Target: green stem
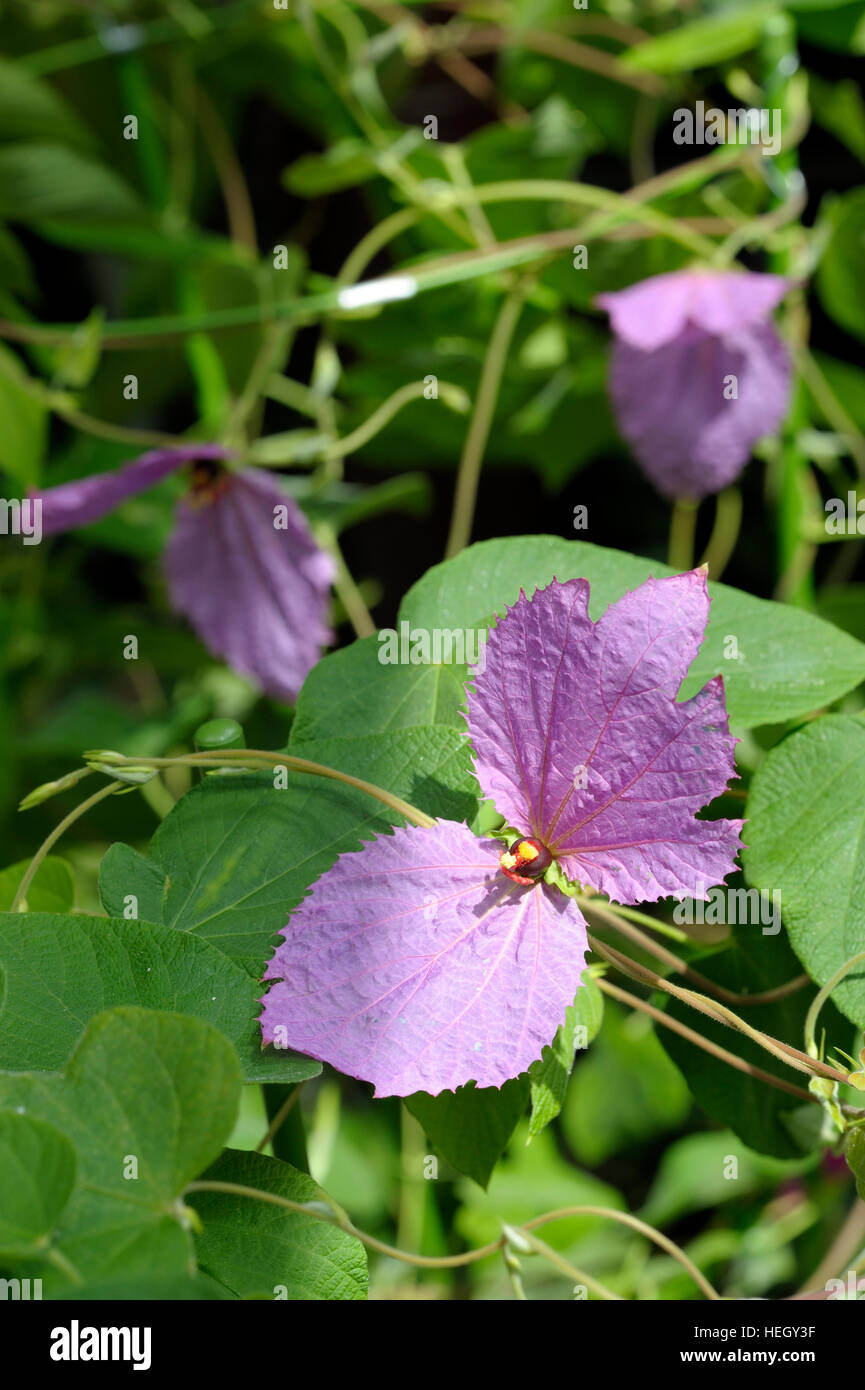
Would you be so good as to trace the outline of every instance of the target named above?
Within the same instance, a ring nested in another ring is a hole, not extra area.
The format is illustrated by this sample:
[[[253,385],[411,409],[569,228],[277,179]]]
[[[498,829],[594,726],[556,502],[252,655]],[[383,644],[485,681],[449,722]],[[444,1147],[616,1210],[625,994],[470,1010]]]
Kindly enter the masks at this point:
[[[845,1074],[752,1027],[722,1004],[696,992],[678,986],[590,935],[589,942],[591,948],[627,976],[645,985],[660,989],[685,1003],[717,1022],[724,1023],[745,1035],[778,1060],[810,1077],[816,1075],[825,1076],[834,1081],[846,1081]]]
[[[323,458],[343,458],[361,448],[380,432],[399,411],[410,402],[424,397],[427,387],[424,381],[409,382],[394,392],[360,425],[344,437],[325,447],[322,453]],[[466,394],[462,388],[447,382],[438,382],[439,397],[454,410],[465,412],[468,404]]]
[[[812,1002],[807,1013],[804,1027],[804,1031],[807,1053],[816,1059],[819,1055],[815,1040],[815,1031],[817,1019],[822,1008],[835,988],[855,966],[865,961],[865,950],[851,957],[837,970],[826,984],[819,991]]]
[[[271,767],[282,767],[304,774],[315,775],[343,782],[374,797],[415,825],[430,828],[436,824],[435,819],[398,797],[372,784],[330,767],[285,753],[266,750],[222,749],[172,757],[132,758],[106,750],[96,750],[83,756],[103,768],[143,767],[156,768],[175,766],[206,767],[216,765],[228,765],[243,766],[247,764],[263,763]]]
[[[812,353],[806,346],[793,346],[793,354],[796,366],[812,395],[834,430],[844,438],[861,478],[865,478],[865,437],[836,394]]]
[[[721,1297],[683,1250],[665,1235],[632,1214],[612,1209],[592,1206],[569,1206],[531,1219],[524,1223],[524,1230],[529,1231],[552,1221],[578,1215],[592,1215],[613,1220],[626,1225],[640,1233],[657,1245],[681,1264],[708,1299],[712,1301],[722,1301]]]
[[[387,217],[373,227],[356,245],[346,259],[339,272],[336,283],[342,288],[356,283],[367,266],[390,241],[421,221],[423,214],[421,208],[412,207],[401,209]]]
[[[648,927],[682,944],[691,944],[691,937],[685,932],[665,922],[634,909],[600,899],[600,907],[627,919]],[[577,893],[574,900],[583,908],[590,910],[598,905],[599,900],[593,896]]]
[[[55,414],[70,426],[97,437],[137,446],[154,447],[177,447],[189,442],[187,437],[160,432],[126,427],[102,420],[77,410],[68,394],[52,390],[42,382],[24,372],[14,358],[2,356],[0,360],[0,375],[14,383],[17,388]]]
[[[694,548],[698,503],[690,498],[679,498],[673,504],[670,525],[668,557],[668,564],[673,568],[680,571],[690,571],[694,566]]]
[[[71,825],[95,805],[127,784],[114,779],[72,810],[50,833],[35,854],[19,885],[9,911],[17,911],[40,865],[53,846]]]
[[[477,395],[459,466],[449,535],[445,554],[447,559],[460,552],[469,542],[473,520],[480,472],[507,356],[530,284],[529,279],[523,279],[512,289],[503,302],[489,341],[483,364]]]
[[[584,1285],[604,1301],[627,1301],[609,1289],[602,1283],[586,1272],[573,1265],[550,1246],[528,1230],[524,1229],[517,1232],[520,1241],[525,1241],[536,1254],[540,1254],[551,1264],[575,1283]]]
[[[754,1065],[703,1036],[674,1017],[657,1008],[648,1002],[618,987],[608,980],[600,978],[595,981],[601,991],[627,1006],[645,1014],[662,1026],[678,1034],[697,1047],[737,1070],[803,1101],[819,1103],[817,1096]]]
[[[732,555],[738,539],[742,515],[742,497],[738,488],[729,487],[717,494],[715,505],[715,518],[712,532],[701,562],[708,567],[709,574],[714,581],[719,581]]]
[[[348,567],[334,531],[330,526],[317,527],[317,536],[323,548],[331,554],[336,566],[334,589],[354,630],[356,637],[363,638],[372,635],[376,632],[376,625],[361,592]]]
[[[684,166],[674,177],[660,176],[620,196],[588,185],[551,181],[514,181],[487,185],[467,191],[449,187],[443,197],[452,201],[520,201],[537,196],[547,201],[571,201],[604,209],[603,216],[591,218],[584,226],[541,234],[446,256],[433,261],[396,269],[383,279],[409,278],[416,294],[541,260],[551,249],[565,248],[584,236],[598,235],[627,223],[641,223],[707,257],[714,249],[713,242],[645,204],[647,199],[681,186],[689,188],[726,169],[732,161],[709,157]],[[274,319],[308,323],[335,311],[347,312],[340,298],[349,285],[339,284],[333,289],[316,294],[276,303],[266,312],[259,303],[204,313],[110,321],[100,343],[104,350],[157,346],[190,333],[247,328]],[[80,326],[73,324],[31,324],[0,319],[0,337],[47,346],[65,346]],[[411,223],[407,215],[399,221],[387,218],[388,234],[384,234],[385,223],[375,230],[381,234],[374,242],[368,234],[364,255],[372,244],[376,249]],[[421,205],[418,214],[430,210]]]
[[[184,1190],[184,1196],[199,1191],[212,1191],[257,1200],[334,1225],[375,1251],[384,1255],[421,1268],[444,1269],[468,1265],[501,1251],[515,1234],[518,1243],[532,1244],[531,1232],[541,1226],[570,1216],[589,1215],[610,1219],[629,1226],[652,1241],[681,1264],[708,1299],[718,1301],[721,1297],[682,1249],[666,1236],[637,1217],[614,1209],[591,1206],[572,1206],[545,1213],[518,1226],[509,1227],[499,1239],[484,1246],[456,1255],[431,1257],[410,1253],[385,1243],[359,1229],[345,1216],[333,1208],[328,1212],[250,1186],[215,1180],[200,1180],[189,1183]],[[545,1255],[548,1247],[538,1241],[537,1252]]]
[[[729,1005],[750,1006],[776,1002],[797,991],[809,978],[805,975],[799,976],[776,989],[752,995],[744,995],[727,989],[701,974],[674,953],[649,937],[620,916],[617,905],[599,904],[590,900],[582,900],[587,911],[595,913],[644,951],[652,955],[696,985]]]
[[[271,1122],[266,1141],[271,1143],[274,1156],[302,1172],[309,1173],[309,1166],[302,1110],[298,1102],[299,1084],[287,1085],[269,1083],[261,1086],[267,1115]]]
[[[716,245],[711,239],[695,231],[676,219],[626,194],[620,194],[588,184],[546,179],[519,179],[492,182],[467,188],[450,188],[440,195],[440,202],[461,204],[472,202],[484,205],[489,203],[539,201],[574,203],[612,213],[617,220],[641,223],[699,256],[709,258],[715,254]]]
[[[70,41],[20,56],[17,60],[25,71],[40,76],[78,66],[113,58],[113,50],[105,43],[101,33]],[[162,17],[135,24],[134,42],[137,51],[156,45],[177,43],[188,37],[188,29],[175,18]],[[209,28],[215,32],[236,25],[239,18],[261,9],[260,0],[238,0],[222,9],[210,9],[207,18]]]

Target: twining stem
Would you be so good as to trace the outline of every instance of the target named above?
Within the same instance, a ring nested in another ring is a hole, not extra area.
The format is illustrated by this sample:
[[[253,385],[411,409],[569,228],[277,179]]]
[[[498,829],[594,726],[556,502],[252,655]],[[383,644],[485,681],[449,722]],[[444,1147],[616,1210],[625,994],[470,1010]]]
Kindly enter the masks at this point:
[[[503,301],[486,350],[477,394],[459,465],[450,529],[445,555],[449,558],[459,553],[469,542],[473,521],[480,471],[496,404],[505,363],[516,326],[532,280],[524,277],[516,284]]]
[[[732,1005],[743,1006],[772,1003],[789,996],[809,982],[809,977],[803,974],[771,990],[754,994],[743,994],[731,991],[697,971],[674,953],[650,938],[619,915],[617,905],[600,904],[590,899],[577,899],[588,912],[593,912],[641,948],[654,956],[703,989]]]
[[[243,168],[236,154],[233,142],[216,107],[202,86],[196,83],[192,88],[187,101],[187,110],[195,116],[219,181],[226,210],[230,236],[235,245],[257,256],[258,248],[255,215]]]
[[[368,265],[390,241],[421,221],[423,214],[422,209],[415,207],[401,209],[385,218],[366,233],[351,251],[340,269],[336,282],[341,289],[356,283]]]
[[[104,799],[118,790],[127,786],[123,781],[113,780],[73,809],[50,833],[37,851],[24,874],[13,899],[10,910],[17,911],[40,865],[53,846],[70,826],[90,809]]]
[[[668,554],[668,562],[671,567],[679,571],[687,571],[692,569],[694,560],[694,549],[698,503],[691,498],[678,498],[673,504],[671,513]]]
[[[840,1230],[815,1271],[807,1279],[798,1292],[803,1293],[825,1288],[828,1280],[845,1274],[865,1238],[865,1202],[855,1199]]]
[[[580,1205],[561,1208],[526,1221],[523,1229],[529,1231],[555,1220],[581,1215],[592,1215],[610,1219],[630,1227],[652,1241],[679,1262],[710,1301],[722,1301],[720,1295],[682,1249],[661,1232],[629,1213],[607,1208]]]
[[[233,405],[224,428],[224,437],[232,444],[255,409],[264,393],[269,379],[278,366],[284,362],[288,353],[292,330],[291,325],[275,322],[267,325],[245,384]]]
[[[623,973],[638,982],[659,989],[679,999],[717,1022],[724,1023],[742,1033],[785,1064],[810,1076],[817,1075],[826,1076],[833,1081],[846,1082],[845,1074],[753,1028],[723,1005],[691,990],[683,989],[589,935],[591,950],[602,956]]]
[[[116,753],[99,750],[90,755],[91,761],[110,768],[138,767],[157,768],[176,766],[203,767],[225,765],[243,766],[247,764],[263,763],[271,767],[281,767],[304,774],[316,775],[343,782],[374,797],[415,825],[429,828],[436,824],[435,819],[398,797],[372,784],[330,767],[286,753],[251,749],[221,749],[171,757],[128,757]]]
[[[740,530],[742,514],[742,498],[739,489],[730,486],[717,494],[715,505],[715,518],[713,528],[705,551],[702,557],[701,563],[707,565],[711,578],[718,582],[735,549]]]
[[[569,38],[560,33],[514,26],[476,28],[465,34],[457,30],[451,41],[465,53],[484,53],[502,48],[521,48],[599,75],[648,95],[663,96],[668,89],[665,81],[651,72],[629,67],[607,50]],[[445,31],[443,37],[446,42],[451,36]]]
[[[617,903],[613,904],[586,893],[576,893],[575,900],[583,909],[591,909],[599,905],[602,909],[615,912],[616,915],[648,927],[682,944],[691,944],[692,939],[687,933],[668,923],[631,908]]]
[[[150,430],[131,428],[103,420],[80,411],[74,406],[71,396],[64,392],[51,389],[41,381],[29,376],[12,356],[0,358],[0,375],[13,382],[17,388],[55,414],[70,426],[93,436],[134,446],[155,447],[177,447],[189,443],[188,437]]]
[[[262,1154],[279,1131],[299,1099],[302,1087],[307,1083],[300,1082],[286,1088],[288,1093],[280,1106],[271,1119],[267,1130],[257,1146],[255,1151]]]
[[[215,1180],[192,1181],[184,1190],[184,1197],[197,1191],[214,1191],[257,1200],[334,1225],[378,1253],[424,1268],[452,1268],[470,1264],[495,1253],[502,1248],[504,1237],[474,1250],[451,1256],[422,1256],[403,1251],[361,1231],[334,1209],[326,1212],[272,1193],[243,1185]]]
[[[646,225],[659,234],[684,244],[698,255],[709,256],[715,244],[672,218],[647,205],[649,199],[676,188],[689,189],[742,161],[741,151],[731,158],[728,147],[721,154],[698,159],[637,186],[624,195],[586,185],[554,181],[525,180],[491,184],[467,191],[449,187],[443,200],[452,204],[476,200],[480,203],[538,198],[580,203],[602,209],[581,228],[544,233],[450,255],[415,266],[395,268],[388,276],[410,276],[418,293],[524,264],[541,258],[551,249],[568,246],[581,236],[599,235],[626,222]],[[99,342],[103,350],[119,350],[131,347],[156,347],[186,334],[245,328],[274,319],[308,323],[340,309],[340,291],[348,286],[339,283],[332,289],[295,299],[275,302],[266,311],[259,303],[199,313],[110,321]],[[51,346],[65,346],[80,332],[77,324],[32,324],[0,318],[0,338]],[[430,210],[422,206],[388,218],[354,250],[352,257],[365,245],[364,256],[379,249],[393,236],[413,224],[407,212],[417,213],[418,218]]]
[[[575,1266],[545,1242],[523,1227],[517,1231],[519,1240],[527,1243],[535,1253],[544,1257],[547,1261],[577,1284],[582,1284],[604,1301],[627,1301],[589,1274]]]
[[[216,1180],[198,1180],[188,1184],[184,1190],[184,1197],[197,1191],[212,1191],[257,1200],[334,1225],[376,1252],[421,1268],[442,1269],[466,1266],[497,1253],[509,1243],[509,1232],[515,1232],[520,1239],[531,1243],[530,1232],[552,1221],[572,1216],[589,1215],[610,1219],[627,1225],[653,1242],[679,1262],[709,1300],[719,1301],[721,1297],[684,1251],[665,1235],[631,1214],[608,1208],[592,1206],[572,1206],[545,1213],[526,1222],[521,1226],[509,1227],[498,1240],[466,1252],[447,1256],[425,1256],[400,1250],[360,1230],[343,1214],[334,1207],[327,1211],[291,1200],[270,1192],[235,1183]],[[572,1278],[572,1266],[567,1272]]]
[[[518,1258],[512,1245],[506,1242],[502,1247],[501,1252],[510,1283],[517,1301],[528,1301],[522,1282],[521,1270]]]
[[[855,966],[865,961],[865,950],[858,953],[844,963],[818,992],[810,1006],[805,1020],[804,1031],[807,1052],[813,1058],[817,1058],[819,1054],[815,1039],[815,1030],[818,1017],[822,1008],[835,988]]]
[[[419,292],[538,259],[552,249],[569,246],[584,237],[602,235],[625,222],[646,224],[661,234],[680,238],[688,232],[680,222],[645,206],[650,200],[674,191],[693,192],[713,178],[752,162],[752,152],[727,145],[639,184],[622,196],[594,188],[595,201],[603,200],[606,211],[594,215],[583,226],[516,239],[496,247],[458,253],[411,269]],[[238,329],[263,322],[266,316],[260,304],[207,312],[193,320],[187,315],[110,322],[100,341],[103,350],[120,350],[131,346],[154,347],[190,332]],[[393,238],[420,220],[426,211],[423,207],[402,208],[369,231],[349,256],[333,290],[271,306],[271,316],[308,323],[339,308],[339,290],[354,282],[355,275]],[[76,336],[80,326],[32,324],[0,319],[0,337],[50,346],[65,346]],[[704,238],[699,245],[690,246],[703,256],[714,250],[714,244]],[[571,199],[577,186],[558,183],[557,190],[567,189]]]
[[[820,408],[835,431],[843,437],[861,477],[865,478],[865,437],[840,400],[807,345],[793,343],[792,352],[797,369]]]
[[[630,221],[642,222],[654,231],[683,246],[698,256],[711,257],[715,251],[715,243],[676,219],[636,199],[589,184],[559,180],[520,179],[493,182],[474,186],[469,190],[453,188],[440,198],[442,202],[460,204],[472,201],[482,204],[515,201],[559,201],[592,207]]]
[[[383,401],[375,411],[353,431],[323,448],[322,458],[344,457],[360,448],[376,435],[407,403],[424,397],[429,387],[424,381],[413,381],[399,388]],[[453,409],[463,413],[467,408],[468,399],[462,387],[439,381],[437,385],[438,396]]]
[[[304,1122],[301,1110],[295,1103],[299,1090],[298,1084],[266,1083],[261,1087],[267,1115],[271,1121],[269,1135],[275,1157],[289,1164],[300,1172],[309,1173],[309,1163]]]
[[[602,991],[618,1001],[647,1015],[657,1022],[713,1056],[743,1073],[805,1101],[819,1103],[819,1099],[806,1090],[773,1075],[756,1066],[708,1039],[675,1018],[642,999],[601,978],[594,981]]]
[[[333,558],[336,568],[334,587],[357,637],[362,638],[374,634],[377,629],[375,623],[358,586],[348,567],[334,531],[330,526],[319,526],[316,531],[317,538]]]

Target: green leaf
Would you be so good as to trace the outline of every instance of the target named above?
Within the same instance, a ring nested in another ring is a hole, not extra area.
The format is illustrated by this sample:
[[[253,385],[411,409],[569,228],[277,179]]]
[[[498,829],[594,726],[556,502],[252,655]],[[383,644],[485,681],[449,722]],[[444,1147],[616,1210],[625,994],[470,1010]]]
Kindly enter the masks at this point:
[[[438,818],[469,821],[477,813],[479,793],[472,769],[469,747],[464,736],[451,728],[410,729],[361,737],[306,740],[290,739],[289,749],[292,754],[335,768],[399,795],[418,808]]]
[[[247,1197],[204,1191],[190,1194],[189,1201],[197,1210],[204,1228],[195,1240],[200,1268],[238,1297],[298,1300],[363,1300],[367,1293],[367,1260],[362,1243],[324,1220]],[[313,1180],[282,1161],[255,1153],[228,1149],[204,1175],[202,1179],[236,1183],[300,1203],[321,1201],[322,1192]]]
[[[818,267],[816,281],[817,292],[825,310],[844,328],[861,339],[865,336],[865,312],[860,287],[860,274],[865,242],[865,188],[856,188],[842,195],[829,198],[821,209],[821,223],[825,221],[829,239]]]
[[[79,1153],[79,1182],[56,1228],[55,1245],[86,1281],[188,1273],[192,1248],[184,1214],[177,1201],[186,1185],[216,1159],[233,1127],[240,1094],[240,1069],[234,1050],[221,1034],[199,1019],[122,1007],[93,1018],[62,1075],[43,1076],[0,1073],[0,1108],[19,1109],[62,1130]],[[46,1266],[45,1281],[58,1279]]]
[[[105,911],[111,917],[139,919],[147,922],[161,923],[163,919],[162,908],[166,885],[165,873],[152,861],[121,841],[110,846],[100,862],[98,882],[100,900]]]
[[[807,1103],[731,1067],[670,1030],[658,1028],[664,1048],[682,1072],[696,1102],[715,1120],[730,1127],[750,1149],[781,1159],[797,1158],[817,1141],[818,1134],[805,1135],[796,1116]],[[777,988],[802,973],[782,934],[763,935],[760,925],[736,927],[729,945],[717,953],[700,958],[694,965],[707,977],[734,993],[754,994]],[[666,1012],[704,1037],[785,1082],[807,1088],[807,1079],[734,1030],[713,1022],[677,1000],[667,1000]],[[804,1019],[815,990],[806,987],[773,1003],[734,1007],[747,1021],[772,1036],[802,1049],[804,1042]],[[822,1016],[833,1038],[846,1045],[849,1040],[843,1020],[832,1010]]]
[[[573,1005],[568,1008],[565,1023],[560,1027],[552,1044],[544,1049],[543,1056],[528,1069],[531,1086],[531,1115],[529,1125],[529,1137],[534,1138],[561,1112],[578,1045],[585,1047],[595,1038],[602,1024],[604,1000],[601,992],[594,980],[584,977],[582,986],[577,992]],[[578,1028],[585,1029],[584,1033],[578,1033]]]
[[[562,1128],[578,1161],[593,1167],[614,1155],[680,1126],[689,1112],[691,1102],[686,1085],[662,1048],[648,1017],[627,1012],[605,1000],[604,1025],[593,1046],[574,1069],[562,1113]]]
[[[456,1218],[456,1226],[469,1245],[482,1245],[501,1238],[503,1221],[513,1225],[520,1225],[543,1212],[573,1205],[586,1205],[621,1210],[626,1206],[622,1196],[615,1188],[591,1174],[582,1171],[562,1156],[550,1131],[544,1133],[531,1143],[527,1143],[527,1127],[520,1126],[506,1156],[496,1167],[485,1193],[465,1180],[457,1187],[463,1204]],[[610,1231],[611,1223],[596,1215],[577,1215],[546,1225],[541,1232],[543,1240],[557,1250],[568,1249],[581,1239],[599,1231]]]
[[[830,715],[807,725],[772,749],[756,773],[751,788],[743,865],[749,882],[764,891],[779,893],[783,918],[792,947],[811,977],[823,986],[845,962],[865,948],[862,905],[865,898],[865,825],[862,818],[865,799],[865,725],[860,719]],[[861,1027],[865,1027],[865,965],[858,966],[831,992],[839,1009]]]
[[[865,646],[809,614],[793,607],[755,598],[723,584],[709,584],[712,603],[706,637],[682,687],[681,698],[691,696],[718,672],[724,675],[728,710],[733,723],[746,727],[791,719],[823,706],[855,687],[865,678]],[[588,543],[540,536],[486,541],[470,547],[455,558],[431,569],[405,596],[398,616],[417,628],[474,628],[517,601],[521,586],[529,593],[556,578],[586,577],[591,585],[590,613],[596,620],[609,604],[650,576],[661,577],[674,572],[663,564]],[[727,637],[736,637],[738,659],[727,658]]]
[[[5,345],[0,345],[0,417],[3,421],[3,428],[0,432],[0,469],[6,470],[24,493],[38,482],[48,434],[48,413],[45,407],[23,388],[16,379],[24,375],[17,360]]]
[[[140,1302],[163,1301],[169,1302],[188,1301],[233,1301],[231,1294],[208,1276],[200,1274],[193,1276],[178,1274],[161,1276],[157,1273],[152,1276],[126,1277],[121,1269],[111,1280],[90,1282],[74,1288],[74,1298],[76,1303],[82,1300],[104,1302],[129,1301]],[[49,1298],[68,1300],[73,1291],[66,1285],[48,1294]]]
[[[62,1133],[51,1125],[28,1115],[0,1111],[0,1258],[17,1259],[38,1256],[50,1246],[53,1231],[70,1197],[75,1181],[77,1159],[74,1147]]]
[[[310,153],[300,156],[283,174],[283,183],[289,191],[303,197],[316,197],[367,182],[378,173],[374,152],[360,139],[346,139],[337,142],[323,153]]]
[[[525,1109],[529,1095],[529,1082],[525,1075],[506,1082],[501,1088],[485,1088],[478,1090],[472,1082],[452,1092],[446,1091],[435,1097],[419,1092],[405,1099],[406,1106],[421,1124],[434,1148],[455,1168],[485,1188]]]
[[[0,62],[0,141],[12,141],[27,139],[63,140],[71,143],[87,145],[91,143],[89,134],[75,113],[50,84],[26,71],[19,63],[3,58]]]
[[[458,713],[465,700],[463,687],[468,667],[457,664],[383,664],[380,660],[382,645],[374,634],[327,656],[312,669],[303,686],[298,699],[290,745],[293,750],[302,742],[327,737],[335,727],[344,735],[358,736],[412,728],[440,725],[466,728]]]
[[[802,40],[844,53],[848,57],[865,52],[865,7],[860,0],[794,0],[790,7],[797,12],[797,29]]]
[[[107,1008],[130,1004],[197,1017],[217,1028],[237,1048],[246,1081],[296,1082],[320,1074],[320,1063],[271,1048],[262,1051],[259,1024],[261,984],[204,940],[145,922],[33,913],[27,915],[0,913],[0,971],[4,984],[0,1014],[0,1066],[8,1070],[54,1071],[62,1067],[90,1019]]]
[[[825,81],[809,71],[809,99],[816,121],[829,131],[863,163],[865,163],[865,106],[859,85],[851,79],[839,81]]]
[[[105,166],[89,157],[58,144],[34,142],[0,148],[0,216],[14,222],[34,223],[53,218],[70,218],[122,222],[150,220],[149,214],[130,187]]]
[[[275,938],[312,883],[344,852],[354,850],[401,819],[374,797],[334,780],[292,773],[277,790],[270,774],[209,778],[182,798],[157,831],[151,846],[151,859],[167,877],[162,920],[167,925],[198,934],[258,975]],[[472,808],[463,751],[452,733],[435,748],[421,731],[410,731],[397,738],[380,738],[355,745],[354,740],[337,740],[326,748],[305,743],[299,753],[312,757],[319,750],[338,760],[343,769],[390,791],[434,815],[451,815]]]
[[[727,1131],[687,1135],[670,1145],[662,1157],[640,1217],[649,1224],[663,1228],[693,1212],[717,1207],[726,1201],[746,1198],[763,1189],[776,1187],[784,1178],[789,1178],[814,1166],[816,1158],[783,1163],[751,1152],[733,1132]]]
[[[766,18],[779,10],[777,0],[752,0],[749,4],[678,24],[668,32],[639,44],[625,55],[624,61],[630,66],[662,73],[687,73],[696,68],[711,67],[747,52],[759,42]]]
[[[27,892],[24,902],[26,911],[37,912],[67,912],[73,907],[75,892],[75,885],[71,868],[66,861],[56,856],[48,856],[40,864]],[[0,870],[0,911],[4,912],[10,909],[20,883],[31,861],[26,859]]]

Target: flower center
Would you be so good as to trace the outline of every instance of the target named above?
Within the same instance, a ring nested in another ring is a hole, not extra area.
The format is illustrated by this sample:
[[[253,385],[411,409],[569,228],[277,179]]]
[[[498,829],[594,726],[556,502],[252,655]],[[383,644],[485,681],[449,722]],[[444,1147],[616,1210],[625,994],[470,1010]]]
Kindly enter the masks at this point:
[[[218,460],[198,460],[192,466],[190,473],[190,488],[188,499],[191,505],[196,508],[214,502],[227,486],[230,480],[230,475]]]
[[[500,855],[500,866],[504,874],[514,882],[522,884],[531,884],[542,876],[552,862],[552,854],[539,840],[532,838],[524,838],[516,841]]]

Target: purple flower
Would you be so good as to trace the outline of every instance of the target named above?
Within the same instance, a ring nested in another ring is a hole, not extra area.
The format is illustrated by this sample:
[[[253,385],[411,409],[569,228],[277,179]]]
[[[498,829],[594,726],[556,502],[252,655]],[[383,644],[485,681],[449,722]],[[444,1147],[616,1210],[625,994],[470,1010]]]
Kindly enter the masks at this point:
[[[122,502],[188,463],[194,464],[190,491],[179,501],[176,524],[164,559],[172,605],[187,617],[207,647],[276,698],[293,701],[322,647],[331,640],[325,617],[334,563],[314,542],[303,514],[274,477],[260,470],[229,471],[221,466],[228,452],[214,444],[196,444],[147,454],[115,471],[64,484],[41,493],[43,534],[51,534],[96,521]]]
[[[521,597],[489,635],[484,671],[475,670],[467,718],[480,788],[522,837],[503,854],[500,842],[477,839],[464,824],[440,823],[431,829],[401,828],[358,851],[341,855],[295,912],[267,968],[266,978],[277,981],[263,1000],[263,1041],[302,1051],[375,1085],[377,1096],[452,1089],[470,1081],[496,1087],[527,1069],[553,1038],[580,984],[587,945],[585,922],[576,902],[539,876],[552,859],[568,877],[626,903],[705,894],[733,868],[741,822],[696,820],[695,813],[723,790],[734,769],[721,677],[683,704],[675,697],[702,639],[710,605],[703,570],[646,583],[611,606],[596,624],[588,616],[589,583],[579,578]]]
[[[668,497],[697,499],[724,488],[737,478],[758,438],[777,432],[786,412],[790,393],[790,361],[768,316],[795,282],[778,276],[745,272],[683,271],[659,275],[619,292],[599,295],[596,302],[609,313],[616,340],[611,359],[610,389],[619,428],[656,487]]]

